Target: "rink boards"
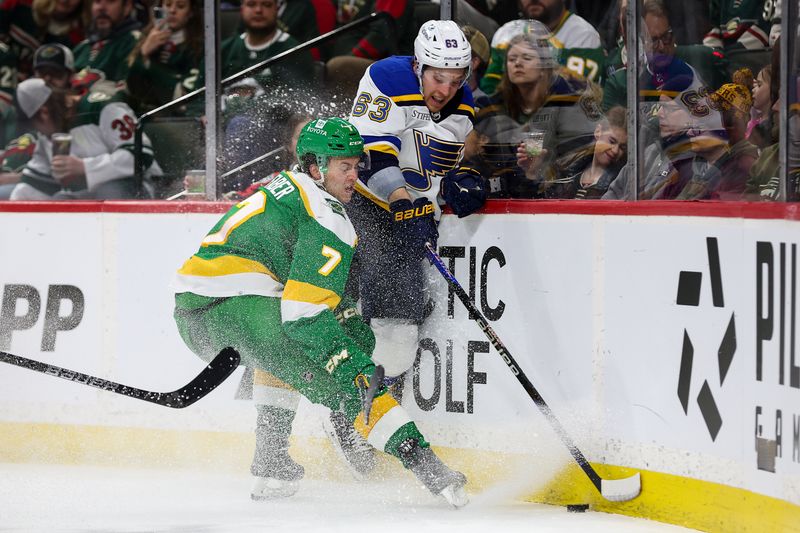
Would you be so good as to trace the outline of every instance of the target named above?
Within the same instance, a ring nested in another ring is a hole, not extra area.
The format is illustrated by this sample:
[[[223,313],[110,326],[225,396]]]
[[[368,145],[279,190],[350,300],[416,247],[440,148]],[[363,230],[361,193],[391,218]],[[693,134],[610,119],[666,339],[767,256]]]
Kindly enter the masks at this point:
[[[468,476],[477,492],[505,480],[528,499],[558,503],[592,503],[594,508],[713,530],[788,531],[800,527],[800,359],[797,349],[797,246],[800,227],[796,206],[698,203],[494,202],[482,214],[461,220],[447,214],[441,224],[438,251],[583,452],[606,478],[642,471],[643,495],[625,505],[601,501],[485,336],[435,271],[428,272],[435,309],[423,327],[417,361],[406,382],[403,403],[435,445]],[[172,320],[171,276],[228,206],[217,204],[114,203],[0,204],[0,349],[150,390],[171,390],[185,384],[203,365],[182,345]],[[0,370],[0,460],[183,465],[207,462],[240,469],[249,463],[255,414],[250,403],[234,399],[241,371],[211,395],[186,411],[170,410],[4,365]],[[295,425],[297,452],[311,458],[320,442],[315,410],[306,404]]]

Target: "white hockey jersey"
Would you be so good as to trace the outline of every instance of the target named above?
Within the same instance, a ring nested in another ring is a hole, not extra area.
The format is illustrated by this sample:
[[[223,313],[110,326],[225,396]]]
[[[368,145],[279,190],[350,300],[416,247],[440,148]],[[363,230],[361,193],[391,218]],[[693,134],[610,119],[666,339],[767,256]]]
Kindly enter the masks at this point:
[[[364,139],[366,149],[396,158],[412,198],[427,197],[437,208],[437,219],[440,213],[437,197],[442,177],[462,160],[465,140],[473,128],[474,108],[472,93],[466,84],[441,112],[432,114],[424,104],[418,77],[413,73],[411,56],[394,56],[372,64],[361,80],[350,118]],[[358,181],[356,188],[358,192],[388,210],[386,200],[369,189],[368,181]]]
[[[101,93],[89,93],[78,105],[78,112],[69,132],[72,136],[70,155],[81,158],[85,166],[86,188],[90,190],[99,185],[113,180],[132,177],[134,173],[134,157],[133,153],[135,124],[136,118],[131,108],[127,104],[117,101],[108,101],[108,96]],[[22,181],[31,185],[46,194],[51,195],[61,189],[60,183],[53,178],[51,169],[52,151],[52,142],[47,136],[39,134],[36,148],[31,159],[23,170]],[[143,135],[143,150],[147,167],[146,176],[159,175],[163,172],[153,158],[153,152],[147,137]]]

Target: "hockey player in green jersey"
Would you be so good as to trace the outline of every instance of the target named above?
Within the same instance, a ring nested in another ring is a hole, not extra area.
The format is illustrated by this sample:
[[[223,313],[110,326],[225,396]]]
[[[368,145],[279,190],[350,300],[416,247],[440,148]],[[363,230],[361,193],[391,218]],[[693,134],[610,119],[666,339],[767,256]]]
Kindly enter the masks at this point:
[[[318,404],[343,412],[369,444],[400,459],[432,493],[440,495],[456,507],[466,504],[465,477],[442,464],[406,412],[378,382],[383,370],[370,359],[375,337],[343,293],[358,238],[342,204],[351,200],[364,152],[363,140],[353,125],[339,118],[313,119],[303,129],[296,145],[301,172],[284,172],[231,209],[203,239],[200,249],[179,269],[174,285],[176,293],[175,317],[181,337],[195,354],[208,361],[223,348],[231,345],[241,354],[243,364],[264,370]],[[262,493],[265,498],[293,495],[304,472],[288,455],[288,429],[275,444],[271,460],[262,465]]]

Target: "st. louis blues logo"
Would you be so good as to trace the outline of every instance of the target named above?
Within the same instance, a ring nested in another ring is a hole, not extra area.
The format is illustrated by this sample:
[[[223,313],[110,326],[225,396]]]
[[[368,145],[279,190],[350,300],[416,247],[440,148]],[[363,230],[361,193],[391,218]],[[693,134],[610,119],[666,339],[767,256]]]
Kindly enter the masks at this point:
[[[425,134],[414,129],[414,139],[417,156],[417,168],[403,168],[403,173],[408,185],[416,190],[425,191],[431,189],[432,178],[444,176],[448,171],[454,168],[459,160],[464,147],[463,143],[442,140]]]

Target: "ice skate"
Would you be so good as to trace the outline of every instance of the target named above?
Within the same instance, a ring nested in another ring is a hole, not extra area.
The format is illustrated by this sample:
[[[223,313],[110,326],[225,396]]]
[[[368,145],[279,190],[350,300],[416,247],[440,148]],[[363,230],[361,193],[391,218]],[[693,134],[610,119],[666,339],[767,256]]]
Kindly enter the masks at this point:
[[[257,454],[251,467],[251,472],[255,478],[251,491],[251,498],[255,501],[261,501],[292,496],[299,490],[299,483],[304,475],[304,468],[293,460],[285,449],[271,450],[265,453]]]
[[[335,450],[348,466],[356,480],[362,480],[372,472],[376,465],[375,449],[358,433],[342,412],[338,411],[331,411],[330,416],[323,419],[323,426],[331,441]]]
[[[299,489],[299,483],[304,475],[304,468],[293,460],[288,451],[293,412],[259,405],[258,410],[259,414],[256,429],[256,446],[250,471],[255,478],[251,492],[251,498],[256,501],[260,501],[293,496]]]
[[[408,439],[401,444],[399,448],[401,459],[405,467],[412,471],[416,476],[432,493],[441,497],[456,509],[465,506],[469,501],[464,487],[467,481],[465,476],[461,473],[450,469],[438,458],[430,447],[421,447],[415,439]]]

